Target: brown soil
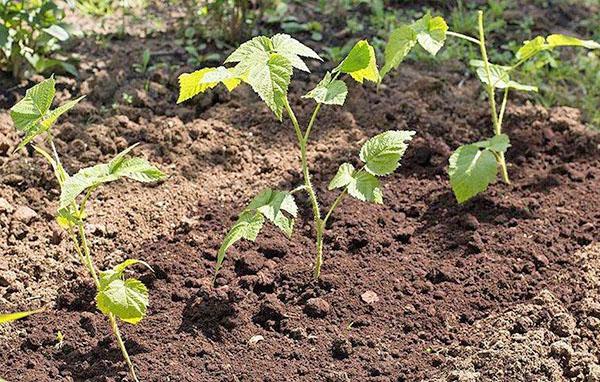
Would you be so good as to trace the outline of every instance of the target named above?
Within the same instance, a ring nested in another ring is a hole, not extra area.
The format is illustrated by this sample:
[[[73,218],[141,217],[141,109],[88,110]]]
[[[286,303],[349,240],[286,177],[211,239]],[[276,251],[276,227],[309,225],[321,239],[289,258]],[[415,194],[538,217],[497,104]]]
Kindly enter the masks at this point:
[[[458,206],[450,192],[446,172],[448,156],[458,145],[488,136],[492,130],[478,82],[464,79],[462,68],[439,71],[407,64],[379,90],[352,84],[346,107],[325,109],[318,119],[310,154],[314,181],[324,206],[336,197],[325,186],[342,161],[356,162],[358,150],[366,138],[387,129],[412,129],[418,132],[398,171],[384,181],[384,207],[347,200],[333,217],[327,235],[323,278],[318,282],[312,281],[313,227],[307,200],[300,197],[301,214],[291,241],[269,226],[255,243],[239,243],[230,252],[214,288],[210,287],[216,252],[222,237],[250,197],[266,186],[289,190],[301,183],[298,154],[289,120],[280,125],[265,106],[246,88],[229,95],[220,89],[181,106],[174,105],[177,73],[158,68],[148,79],[132,70],[130,57],[140,55],[144,44],[160,50],[176,49],[166,34],[142,41],[132,36],[105,46],[83,39],[75,49],[85,53],[81,84],[61,79],[59,99],[86,92],[90,96],[58,127],[57,142],[69,172],[105,160],[130,143],[143,142],[137,150],[170,174],[170,180],[152,187],[121,182],[102,189],[91,206],[89,223],[94,255],[102,269],[128,257],[145,259],[156,271],[137,274],[150,289],[151,304],[147,318],[136,326],[122,325],[128,348],[143,381],[554,381],[600,381],[600,258],[598,252],[600,161],[600,137],[584,129],[578,110],[567,108],[542,109],[517,98],[509,107],[505,126],[514,146],[508,152],[512,185],[497,184],[467,204]],[[6,200],[0,207],[0,312],[49,305],[48,311],[2,329],[0,345],[0,375],[12,381],[128,381],[127,372],[103,316],[95,309],[93,287],[52,218],[57,202],[56,186],[45,163],[30,152],[10,155],[18,140],[6,111],[0,114],[0,197]],[[299,99],[320,77],[297,75],[289,98],[304,122],[313,104]],[[15,211],[29,205],[37,215],[25,222]],[[7,108],[23,89],[2,94],[1,104]],[[60,330],[65,336],[64,346],[56,347],[55,335]],[[131,106],[121,101],[124,92],[134,97]]]

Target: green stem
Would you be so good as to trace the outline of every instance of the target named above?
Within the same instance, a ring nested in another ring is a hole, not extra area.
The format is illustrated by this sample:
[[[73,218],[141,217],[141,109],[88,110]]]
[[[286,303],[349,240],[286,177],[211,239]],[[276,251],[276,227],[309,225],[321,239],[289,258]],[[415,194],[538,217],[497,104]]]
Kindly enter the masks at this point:
[[[316,233],[316,245],[317,253],[315,261],[315,267],[314,274],[315,278],[319,278],[320,274],[320,269],[323,262],[322,254],[323,250],[323,227],[318,201],[311,182],[309,168],[308,169],[307,151],[306,147],[307,141],[304,137],[296,117],[287,99],[285,99],[284,105],[294,127],[301,152],[301,163],[303,176],[306,190],[309,196],[312,207]],[[313,124],[317,114],[313,112],[313,118],[311,118]],[[315,109],[317,112],[320,107],[318,104]],[[310,128],[312,128],[312,126],[309,121]],[[310,132],[308,128],[306,132]]]
[[[488,82],[485,85],[488,95],[488,99],[491,111],[495,135],[500,135],[502,131],[502,127],[498,115],[495,97],[495,89],[492,80],[490,65],[485,44],[485,34],[483,24],[483,11],[478,11],[479,42],[484,68]],[[509,184],[510,182],[508,175],[506,163],[504,157],[504,153],[500,153],[499,160],[498,162],[501,168],[502,177],[505,183]]]
[[[504,91],[503,99],[501,105],[500,112],[498,118],[498,122],[501,127],[502,125],[504,116],[507,104],[509,89],[509,87],[506,87]]]
[[[479,46],[480,45],[480,41],[475,38],[459,33],[450,31],[447,31],[446,34],[450,36],[456,37],[470,42],[475,44]]]
[[[114,314],[111,313],[108,315],[112,330],[116,338],[118,345],[127,364],[129,368],[131,376],[132,376],[135,382],[139,382],[135,370],[134,366],[130,358],[120,333],[116,318],[115,318]]]
[[[324,227],[328,220],[335,209],[341,202],[347,193],[347,188],[340,193],[331,206],[324,219],[323,220]]]

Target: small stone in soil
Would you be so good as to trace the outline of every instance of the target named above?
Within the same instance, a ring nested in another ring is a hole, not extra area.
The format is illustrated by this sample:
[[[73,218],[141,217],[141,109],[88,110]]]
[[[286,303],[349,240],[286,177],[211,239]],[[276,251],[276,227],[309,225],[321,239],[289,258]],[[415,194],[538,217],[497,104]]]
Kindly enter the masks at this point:
[[[368,290],[361,295],[361,299],[366,303],[368,304],[372,304],[377,302],[379,301],[379,297],[378,296],[375,292]]]
[[[26,206],[19,206],[14,213],[13,217],[18,221],[22,222],[23,223],[28,224],[39,215],[36,212],[30,208]]]
[[[0,198],[0,213],[11,213],[13,210],[13,208],[11,204],[4,198]]]
[[[326,316],[330,311],[330,307],[328,302],[321,298],[310,298],[307,302],[304,308],[304,312],[309,316],[315,318],[322,318]]]

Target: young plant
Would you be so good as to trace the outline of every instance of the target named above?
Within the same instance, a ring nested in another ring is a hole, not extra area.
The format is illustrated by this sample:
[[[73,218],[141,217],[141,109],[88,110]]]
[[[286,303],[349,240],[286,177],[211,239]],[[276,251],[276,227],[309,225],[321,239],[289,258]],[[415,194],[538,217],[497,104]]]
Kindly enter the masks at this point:
[[[324,215],[321,211],[315,189],[312,184],[307,156],[310,135],[322,105],[343,105],[348,91],[344,76],[348,76],[361,84],[366,80],[376,83],[380,80],[374,49],[366,40],[357,42],[340,64],[324,76],[317,86],[302,97],[314,100],[315,106],[306,128],[302,129],[288,100],[288,89],[294,69],[310,72],[303,58],[310,58],[321,61],[319,55],[310,48],[286,34],[278,34],[270,38],[262,35],[244,43],[225,60],[225,64],[233,64],[229,67],[205,68],[180,76],[180,92],[178,102],[182,102],[222,83],[231,91],[243,82],[249,85],[269,107],[280,122],[286,113],[293,126],[300,151],[301,166],[304,184],[290,192],[267,189],[258,194],[242,212],[237,221],[227,234],[219,250],[215,274],[219,271],[228,249],[240,239],[255,240],[263,226],[266,218],[282,230],[286,236],[291,237],[297,210],[294,193],[304,191],[308,194],[314,219],[316,242],[316,253],[314,267],[314,277],[319,278],[323,261],[323,238],[326,224],[335,209],[347,195],[365,201],[381,204],[383,200],[379,177],[391,174],[397,168],[414,131],[389,131],[369,139],[360,150],[361,168],[356,168],[350,163],[343,163],[329,185],[329,190],[340,189],[338,196]]]
[[[92,258],[89,242],[86,235],[84,222],[87,216],[86,208],[96,190],[104,184],[126,178],[142,182],[154,182],[166,178],[162,172],[143,158],[127,157],[136,145],[131,146],[117,155],[109,162],[82,169],[74,175],[69,175],[63,167],[53,141],[52,127],[60,116],[75,106],[83,97],[71,100],[54,109],[50,109],[56,92],[54,77],[47,79],[27,90],[25,97],[11,108],[11,116],[16,128],[24,134],[24,138],[18,146],[17,150],[28,144],[51,165],[61,191],[56,219],[60,227],[65,230],[72,242],[81,263],[89,273],[97,290],[96,301],[98,309],[107,316],[114,335],[134,380],[138,381],[134,368],[126,349],[119,330],[117,319],[127,323],[136,324],[145,316],[148,304],[148,291],[145,285],[135,278],[126,278],[124,273],[127,268],[138,263],[150,268],[144,261],[128,259],[111,269],[98,272]],[[50,147],[50,151],[32,142],[36,137],[42,137]]]
[[[77,76],[77,71],[75,67],[55,54],[60,50],[60,43],[65,41],[70,37],[66,26],[62,21],[64,17],[64,11],[58,7],[55,0],[38,0],[32,1],[0,0],[0,69],[12,72],[13,78],[20,79],[29,76],[31,71],[41,73],[58,68]]]
[[[461,146],[453,153],[449,160],[449,173],[451,187],[458,202],[462,203],[487,189],[489,184],[496,181],[499,167],[504,183],[510,183],[505,156],[506,151],[510,146],[509,136],[503,133],[503,122],[510,90],[523,91],[537,91],[536,87],[518,83],[512,79],[514,73],[519,67],[539,53],[559,47],[567,46],[584,47],[590,49],[600,49],[600,44],[590,40],[583,40],[560,34],[552,34],[547,37],[539,36],[530,41],[525,41],[517,52],[513,63],[507,66],[489,63],[483,21],[483,12],[479,11],[477,16],[478,26],[478,38],[450,31],[443,17],[432,17],[428,14],[411,24],[402,26],[391,33],[385,51],[385,64],[382,70],[382,77],[392,68],[396,68],[417,43],[434,56],[443,46],[447,36],[460,38],[478,46],[481,54],[481,60],[471,60],[470,64],[475,70],[487,93],[494,135],[488,139]],[[499,110],[496,97],[498,89],[502,93],[502,97]]]

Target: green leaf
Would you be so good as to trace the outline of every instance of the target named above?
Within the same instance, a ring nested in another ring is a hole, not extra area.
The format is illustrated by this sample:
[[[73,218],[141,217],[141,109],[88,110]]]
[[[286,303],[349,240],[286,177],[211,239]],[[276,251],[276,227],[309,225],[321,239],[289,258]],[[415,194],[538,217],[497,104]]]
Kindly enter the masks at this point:
[[[193,97],[196,95],[216,86],[219,82],[212,82],[206,83],[200,82],[206,74],[215,70],[215,68],[205,68],[194,72],[181,74],[179,78],[180,91],[177,103],[180,103]]]
[[[560,34],[552,34],[546,39],[550,47],[567,46],[580,46],[585,47],[589,49],[600,49],[600,44],[592,40],[581,40],[577,38]]]
[[[412,24],[412,27],[416,34],[417,41],[422,47],[432,55],[436,55],[439,50],[443,47],[446,38],[446,34],[448,27],[445,21],[441,16],[433,17],[429,14],[427,14]]]
[[[229,230],[222,243],[218,251],[217,262],[215,269],[215,275],[217,274],[221,267],[228,249],[239,240],[244,239],[251,241],[255,241],[264,224],[264,217],[259,211],[246,211],[241,214],[233,227]]]
[[[220,247],[217,256],[217,262],[215,270],[215,274],[217,274],[223,263],[227,250],[238,241],[242,239],[255,241],[264,224],[266,218],[283,231],[288,238],[291,237],[293,231],[294,219],[297,215],[298,211],[293,195],[284,191],[277,191],[269,189],[265,189],[256,196],[252,200],[240,215],[233,227],[229,230]],[[291,216],[286,216],[285,212]]]
[[[61,41],[65,41],[68,40],[69,36],[68,32],[63,28],[60,26],[56,24],[54,24],[47,28],[45,28],[42,30],[51,36],[56,38]]]
[[[234,90],[241,82],[241,79],[237,77],[233,70],[222,66],[215,68],[211,68],[211,71],[207,71],[200,81],[201,83],[213,85],[222,82],[226,87],[230,91]]]
[[[282,113],[287,97],[287,93],[292,73],[292,66],[289,60],[285,57],[279,54],[271,54],[270,58],[264,63],[258,63],[249,69],[247,76],[245,80],[267,105],[281,122],[282,119]]]
[[[273,51],[280,54],[288,59],[291,63],[293,67],[307,72],[311,72],[310,71],[300,56],[322,60],[316,52],[307,46],[297,40],[286,34],[277,34],[271,38],[273,49]]]
[[[479,148],[488,149],[498,153],[505,153],[510,146],[510,141],[508,135],[504,134],[499,134],[489,139],[480,141],[473,144]]]
[[[15,125],[18,130],[27,132],[39,122],[48,111],[54,98],[55,92],[55,79],[51,77],[34,86],[26,91],[25,97],[11,108],[11,117]]]
[[[462,203],[481,192],[487,189],[488,185],[496,180],[497,172],[497,161],[495,156],[491,150],[486,149],[482,150],[475,144],[470,144],[459,147],[452,155],[449,160],[449,167],[450,183],[455,196],[458,202]]]
[[[336,174],[329,184],[327,189],[332,190],[338,188],[343,188],[349,185],[353,180],[353,176],[355,169],[353,165],[348,163],[343,163],[339,168]]]
[[[140,262],[148,267],[150,266],[139,260],[129,259],[113,268],[112,270],[100,272],[100,286],[96,298],[97,308],[106,315],[113,314],[121,320],[132,324],[136,324],[142,320],[146,313],[148,304],[148,291],[145,285],[140,281],[134,278],[124,279],[123,274],[127,267]]]
[[[339,71],[343,73],[350,74],[357,82],[362,83],[364,79],[374,82],[379,82],[380,76],[377,68],[375,50],[366,40],[362,40],[357,42],[344,60],[334,71]]]
[[[546,48],[546,42],[545,38],[541,36],[537,36],[532,40],[524,42],[524,45],[518,50],[515,57],[519,60],[525,59],[533,56]]]
[[[493,64],[489,64],[491,83],[495,88],[502,89],[509,88],[524,91],[531,91],[538,92],[538,87],[521,84],[510,79],[509,71],[512,67]],[[481,82],[488,85],[488,76],[483,61],[479,60],[471,60],[470,64],[476,67],[477,74]]]
[[[346,84],[340,80],[332,80],[332,76],[330,72],[327,72],[325,76],[316,87],[301,98],[312,98],[318,103],[334,105],[343,105],[345,101],[348,91]]]
[[[20,312],[4,314],[0,314],[0,324],[10,323],[19,319],[27,317],[33,314],[39,313],[45,310],[42,308],[40,309],[35,310]]]
[[[261,61],[265,61],[269,59],[269,54],[273,49],[273,43],[268,37],[262,36],[258,36],[240,45],[231,55],[227,57],[224,63],[231,63]]]
[[[364,171],[358,171],[353,174],[352,181],[348,184],[347,189],[349,195],[362,201],[373,202],[377,204],[383,204],[382,195],[378,178]]]
[[[158,181],[163,179],[167,176],[157,168],[142,158],[136,158],[124,159],[125,155],[129,153],[134,146],[132,146],[119,154],[107,164],[100,164],[80,170],[77,174],[66,179],[61,189],[60,202],[60,209],[66,208],[82,193],[90,188],[94,188],[102,184],[118,180],[123,177],[142,182],[149,182]]]
[[[370,173],[374,175],[381,176],[390,174],[398,168],[400,160],[408,147],[408,143],[412,138],[415,133],[414,131],[392,131],[384,132],[369,139],[362,147],[360,153],[360,158],[365,164],[365,169]]]
[[[382,79],[392,68],[396,69],[415,45],[417,41],[417,35],[414,29],[410,26],[405,25],[393,30],[386,45],[384,54],[385,60],[385,64],[382,69],[380,74]]]

